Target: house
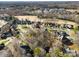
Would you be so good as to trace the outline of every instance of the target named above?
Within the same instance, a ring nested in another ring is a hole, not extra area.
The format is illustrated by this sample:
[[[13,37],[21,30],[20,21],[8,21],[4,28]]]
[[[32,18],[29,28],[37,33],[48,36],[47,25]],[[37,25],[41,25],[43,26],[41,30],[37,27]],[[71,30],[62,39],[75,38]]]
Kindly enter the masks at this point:
[[[73,29],[73,25],[68,24],[64,24],[63,27],[64,28]]]

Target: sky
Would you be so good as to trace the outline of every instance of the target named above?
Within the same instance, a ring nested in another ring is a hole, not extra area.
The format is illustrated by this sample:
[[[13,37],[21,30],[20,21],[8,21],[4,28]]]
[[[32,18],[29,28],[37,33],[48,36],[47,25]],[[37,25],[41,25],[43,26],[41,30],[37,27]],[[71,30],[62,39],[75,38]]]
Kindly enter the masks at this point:
[[[0,0],[1,1],[79,1],[79,0]]]

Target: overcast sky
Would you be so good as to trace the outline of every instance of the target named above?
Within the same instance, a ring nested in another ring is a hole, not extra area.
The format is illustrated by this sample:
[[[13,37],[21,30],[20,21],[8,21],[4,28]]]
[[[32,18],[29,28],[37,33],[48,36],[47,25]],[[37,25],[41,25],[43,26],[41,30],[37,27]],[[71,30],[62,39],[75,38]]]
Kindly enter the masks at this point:
[[[0,0],[1,1],[79,1],[79,0]]]

